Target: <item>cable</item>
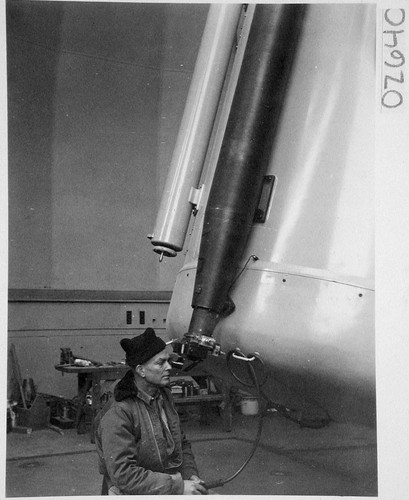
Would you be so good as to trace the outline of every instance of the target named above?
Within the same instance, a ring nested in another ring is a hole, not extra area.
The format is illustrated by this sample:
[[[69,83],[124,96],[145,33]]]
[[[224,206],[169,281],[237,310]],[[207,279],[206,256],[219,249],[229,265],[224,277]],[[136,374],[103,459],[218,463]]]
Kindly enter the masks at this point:
[[[251,258],[252,259],[255,261],[259,260],[259,257],[253,254],[254,255],[250,255],[246,261],[243,267],[237,275],[233,280],[229,287],[228,291],[230,291],[233,286],[244,271],[249,263]]]
[[[261,409],[261,400],[262,398],[260,386],[254,369],[252,363],[255,359],[259,359],[262,362],[261,358],[255,354],[245,357],[238,349],[229,352],[227,356],[227,364],[235,353],[237,358],[246,362],[250,375],[255,383],[253,384],[244,383],[244,385],[250,386],[250,385],[255,387],[257,391],[259,403],[259,409],[258,430],[250,453],[248,457],[239,469],[229,477],[225,479],[218,479],[213,481],[207,482],[203,484],[206,489],[212,489],[223,486],[238,476],[251,460],[256,450],[260,440],[262,429],[262,425],[263,413]],[[228,367],[233,376],[239,381],[239,379],[228,364]]]
[[[264,370],[264,362],[258,353],[256,352],[246,357],[237,347],[235,350],[230,351],[227,355],[227,362],[228,368],[233,377],[241,384],[251,388],[256,385],[253,383],[249,383],[244,380],[238,376],[233,371],[229,363],[232,357],[241,360],[252,361],[256,360],[260,362]],[[265,384],[268,378],[268,374],[267,371],[264,371],[264,376],[261,382],[258,381],[260,388]],[[259,394],[262,395],[261,389]]]
[[[292,409],[271,400],[271,399],[264,391],[260,389],[260,395],[267,403],[270,407],[274,407],[285,418],[297,423],[302,427],[319,428],[323,427],[329,424],[332,419],[331,418],[327,410],[320,405],[313,398],[308,398],[316,407],[322,410],[323,414],[321,418],[316,417],[313,420],[302,417],[293,417],[291,412],[296,412],[297,410]],[[231,375],[240,383],[247,386],[253,386],[235,374],[229,366]],[[233,351],[228,352],[228,364],[231,357],[237,357],[235,353],[240,353],[240,360],[244,355],[237,349]],[[265,371],[263,380],[259,383],[260,387],[263,386],[271,374]],[[258,353],[255,353],[251,355],[261,363],[264,368],[264,363]],[[291,392],[293,392],[299,396],[300,394],[297,390],[286,388]],[[283,384],[276,378],[274,378],[277,382]]]

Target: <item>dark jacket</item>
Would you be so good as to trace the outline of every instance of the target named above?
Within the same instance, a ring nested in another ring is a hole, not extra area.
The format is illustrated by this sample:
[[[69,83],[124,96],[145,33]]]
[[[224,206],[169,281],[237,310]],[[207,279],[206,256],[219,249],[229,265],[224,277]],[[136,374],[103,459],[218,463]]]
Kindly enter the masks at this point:
[[[99,471],[103,475],[108,487],[115,486],[122,494],[135,495],[168,494],[183,494],[183,479],[188,479],[193,475],[198,475],[197,469],[190,445],[181,429],[178,415],[173,403],[170,389],[160,389],[168,425],[174,444],[174,450],[169,461],[167,450],[167,442],[163,434],[160,417],[155,405],[144,394],[139,392],[134,382],[134,375],[132,371],[128,371],[115,387],[114,396],[106,405],[96,419],[96,446],[99,458]]]

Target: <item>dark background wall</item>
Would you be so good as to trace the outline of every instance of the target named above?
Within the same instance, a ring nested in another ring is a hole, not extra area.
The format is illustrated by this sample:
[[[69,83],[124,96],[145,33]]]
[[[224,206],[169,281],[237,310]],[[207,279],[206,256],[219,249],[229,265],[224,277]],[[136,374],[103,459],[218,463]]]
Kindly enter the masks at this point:
[[[7,29],[9,160],[9,288],[91,289],[98,290],[172,290],[176,272],[181,266],[183,256],[161,264],[146,237],[153,229],[156,213],[182,114],[208,9],[207,5],[73,2],[43,2],[9,1],[7,5]]]
[[[183,255],[160,262],[146,236],[153,230],[160,199],[183,111],[208,10],[208,5],[74,2],[40,2],[9,0],[7,4],[8,159],[9,261],[8,345],[15,345],[23,379],[33,378],[38,391],[71,397],[76,395],[76,377],[63,377],[53,368],[59,361],[61,347],[70,347],[75,354],[101,361],[120,361],[124,354],[119,345],[120,338],[135,336],[151,325],[165,339],[167,309],[176,274],[182,264]]]

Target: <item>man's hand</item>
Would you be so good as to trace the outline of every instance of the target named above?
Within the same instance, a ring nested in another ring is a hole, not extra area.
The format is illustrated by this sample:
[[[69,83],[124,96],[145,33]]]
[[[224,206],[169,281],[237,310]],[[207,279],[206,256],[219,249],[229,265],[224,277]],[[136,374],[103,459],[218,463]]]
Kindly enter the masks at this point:
[[[207,494],[207,490],[206,489],[203,485],[203,481],[195,475],[192,475],[190,479],[188,480],[184,480],[184,490],[183,494],[186,495],[194,495]]]

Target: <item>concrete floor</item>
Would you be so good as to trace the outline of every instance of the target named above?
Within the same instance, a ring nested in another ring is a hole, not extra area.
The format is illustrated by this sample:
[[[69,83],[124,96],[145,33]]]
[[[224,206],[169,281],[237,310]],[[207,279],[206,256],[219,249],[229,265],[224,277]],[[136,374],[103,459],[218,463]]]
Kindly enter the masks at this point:
[[[213,491],[222,495],[302,495],[325,496],[377,496],[377,454],[375,429],[351,424],[331,423],[328,427],[320,429],[303,428],[275,413],[268,413],[264,419],[261,441],[257,451],[248,465],[233,481]],[[99,495],[101,483],[94,446],[90,442],[88,434],[78,435],[74,429],[65,430],[63,435],[49,429],[35,431],[30,435],[11,432],[7,436],[6,497],[72,496]],[[209,425],[200,425],[198,416],[192,414],[183,425],[191,442],[202,479],[207,480],[230,477],[247,457],[257,429],[257,416],[244,416],[237,412],[233,416],[233,430],[228,433],[222,431],[221,420],[217,414],[210,414]]]

